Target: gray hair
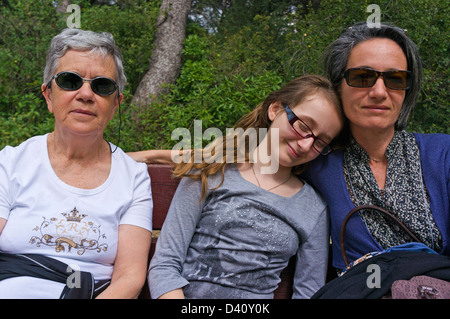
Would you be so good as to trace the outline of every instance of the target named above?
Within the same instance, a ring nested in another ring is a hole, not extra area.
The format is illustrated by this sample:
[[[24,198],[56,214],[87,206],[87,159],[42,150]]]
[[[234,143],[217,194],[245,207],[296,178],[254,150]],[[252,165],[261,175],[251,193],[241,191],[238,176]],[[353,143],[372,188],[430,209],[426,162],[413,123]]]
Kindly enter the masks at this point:
[[[119,49],[115,43],[113,36],[109,33],[104,32],[100,33],[78,29],[64,29],[61,33],[55,36],[51,41],[49,50],[47,54],[46,65],[44,71],[43,78],[44,84],[50,82],[55,73],[58,66],[59,60],[70,49],[94,52],[100,53],[104,58],[107,53],[114,59],[116,67],[116,81],[119,88],[119,92],[123,92],[123,90],[127,80],[124,71],[122,61],[122,56]]]
[[[326,74],[332,83],[335,90],[338,92],[342,82],[344,73],[347,67],[349,57],[352,50],[356,45],[364,41],[374,38],[385,38],[390,39],[397,43],[402,49],[407,59],[408,70],[412,73],[411,87],[407,90],[400,115],[396,123],[396,129],[401,130],[406,127],[408,118],[417,101],[421,89],[422,75],[422,63],[416,45],[405,33],[403,29],[383,23],[379,28],[369,28],[366,22],[359,22],[346,30],[324,51],[324,66]]]

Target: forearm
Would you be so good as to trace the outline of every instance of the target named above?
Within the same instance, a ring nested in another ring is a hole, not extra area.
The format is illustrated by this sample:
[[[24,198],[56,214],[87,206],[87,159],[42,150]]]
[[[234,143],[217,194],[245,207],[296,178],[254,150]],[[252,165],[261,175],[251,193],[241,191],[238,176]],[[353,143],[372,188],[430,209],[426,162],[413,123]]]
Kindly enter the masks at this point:
[[[158,299],[185,299],[183,291],[180,287],[180,289],[176,289],[166,293],[160,296]]]
[[[127,155],[128,155],[138,162],[143,162],[149,164],[173,164],[172,157],[172,152],[174,151],[168,150],[144,150],[146,151],[128,152]]]
[[[97,296],[97,299],[135,299],[138,297],[145,282],[145,274],[139,277],[132,273],[133,274],[120,276],[119,278],[112,278],[110,286]]]
[[[2,218],[0,218],[0,236],[1,234],[3,229],[6,224],[7,220]]]
[[[125,224],[119,226],[119,236],[117,254],[114,264],[114,268],[111,279],[111,283],[108,288],[96,298],[137,298],[145,282],[148,266],[148,253],[150,248],[151,232],[143,228],[136,226]]]

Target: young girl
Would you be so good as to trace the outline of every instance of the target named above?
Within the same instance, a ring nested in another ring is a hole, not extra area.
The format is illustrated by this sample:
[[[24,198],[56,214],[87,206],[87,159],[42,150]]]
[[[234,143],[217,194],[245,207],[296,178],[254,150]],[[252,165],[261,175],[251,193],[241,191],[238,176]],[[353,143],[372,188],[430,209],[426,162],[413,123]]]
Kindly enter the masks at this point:
[[[280,274],[292,256],[297,255],[293,292],[293,298],[308,298],[324,285],[326,276],[329,240],[327,205],[312,187],[297,177],[307,163],[321,154],[326,156],[331,150],[330,144],[344,126],[338,99],[327,79],[319,76],[303,76],[293,80],[277,91],[270,94],[263,103],[237,123],[235,128],[252,129],[258,133],[266,127],[267,133],[255,149],[245,148],[245,161],[241,163],[236,158],[243,145],[235,145],[234,163],[230,163],[225,150],[230,146],[225,142],[228,137],[223,137],[223,161],[194,163],[194,151],[190,160],[177,165],[174,172],[176,176],[183,177],[176,192],[159,238],[155,254],[151,262],[149,274],[149,284],[152,298],[256,298],[273,298],[273,293],[280,281]],[[270,161],[262,161],[261,150],[269,155]],[[276,167],[270,174],[264,174],[264,168]]]

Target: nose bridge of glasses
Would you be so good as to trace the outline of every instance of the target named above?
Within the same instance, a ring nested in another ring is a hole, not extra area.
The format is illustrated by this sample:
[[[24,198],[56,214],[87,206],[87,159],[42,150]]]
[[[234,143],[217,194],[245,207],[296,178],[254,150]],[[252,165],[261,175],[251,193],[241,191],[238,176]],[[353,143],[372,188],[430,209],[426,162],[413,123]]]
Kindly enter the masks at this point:
[[[297,144],[302,145],[300,146],[304,149],[310,149],[314,145],[317,138],[311,133],[306,134],[302,133],[304,134],[298,133],[299,137],[297,140]]]
[[[95,93],[92,86],[92,81],[95,79],[87,79],[80,76],[80,77],[82,80],[80,88],[77,90],[80,90],[82,92],[87,92],[84,90],[88,90],[89,94],[91,94]],[[87,86],[86,84],[87,82]]]
[[[375,89],[379,88],[377,84],[377,83],[380,79],[380,76],[383,84],[382,88],[386,89],[387,88],[389,87],[385,77],[386,73],[384,72],[374,71],[376,75],[375,74],[374,80],[372,86],[372,88],[376,88]]]

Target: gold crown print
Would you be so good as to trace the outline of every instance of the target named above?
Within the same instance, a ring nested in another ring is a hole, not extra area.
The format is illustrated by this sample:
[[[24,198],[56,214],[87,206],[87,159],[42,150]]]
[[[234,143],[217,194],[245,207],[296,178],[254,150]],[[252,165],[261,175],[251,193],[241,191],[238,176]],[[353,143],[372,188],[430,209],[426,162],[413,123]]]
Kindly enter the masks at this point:
[[[69,213],[62,213],[63,216],[67,218],[65,219],[68,221],[76,222],[80,222],[83,218],[87,216],[86,214],[79,214],[79,211],[78,211],[75,206],[74,209]]]

